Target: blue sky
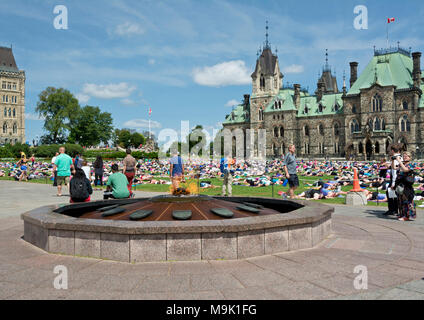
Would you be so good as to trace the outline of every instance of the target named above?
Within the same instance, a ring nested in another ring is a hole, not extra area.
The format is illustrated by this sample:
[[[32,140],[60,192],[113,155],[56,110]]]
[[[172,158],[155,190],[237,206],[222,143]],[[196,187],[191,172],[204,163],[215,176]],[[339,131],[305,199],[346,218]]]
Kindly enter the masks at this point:
[[[280,66],[284,75],[284,82],[299,83],[312,93],[315,89],[319,71],[324,64],[325,48],[329,48],[329,62],[336,72],[340,89],[344,69],[349,82],[349,61],[358,61],[360,73],[372,57],[374,44],[379,48],[386,46],[386,26],[388,17],[396,17],[396,22],[390,25],[390,43],[395,46],[398,40],[401,46],[417,51],[424,51],[424,41],[419,31],[424,29],[424,6],[422,1],[336,1],[330,0],[312,1],[252,1],[174,0],[170,1],[54,0],[0,0],[0,47],[12,44],[18,67],[26,71],[26,137],[28,141],[43,133],[42,122],[35,115],[38,94],[48,86],[67,88],[80,99],[81,104],[95,105],[112,114],[116,128],[129,127],[142,131],[146,129],[149,105],[152,109],[153,132],[166,128],[180,129],[180,120],[189,120],[191,127],[201,123],[206,129],[218,128],[235,101],[242,101],[244,93],[251,93],[250,75],[254,69],[257,51],[265,39],[265,20],[269,21],[269,37],[273,51],[277,46]],[[54,16],[53,10],[56,5],[65,5],[68,10],[68,30],[56,30],[53,25]],[[355,15],[353,11],[356,5],[365,5],[368,9],[368,30],[356,30],[353,25]]]

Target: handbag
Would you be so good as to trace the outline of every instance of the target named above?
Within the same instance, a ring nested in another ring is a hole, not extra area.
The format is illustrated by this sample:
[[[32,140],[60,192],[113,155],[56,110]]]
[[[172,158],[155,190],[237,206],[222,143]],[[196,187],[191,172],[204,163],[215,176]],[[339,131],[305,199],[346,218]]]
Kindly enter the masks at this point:
[[[404,187],[403,184],[398,184],[400,185],[396,186],[396,192],[398,195],[402,195],[404,191]]]

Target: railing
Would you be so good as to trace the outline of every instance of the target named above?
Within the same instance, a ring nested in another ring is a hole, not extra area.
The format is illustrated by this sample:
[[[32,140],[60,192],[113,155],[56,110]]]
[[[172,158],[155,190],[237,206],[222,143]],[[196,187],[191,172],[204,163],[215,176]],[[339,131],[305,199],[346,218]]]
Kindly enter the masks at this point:
[[[383,55],[394,53],[400,53],[405,55],[409,57],[411,56],[411,49],[408,50],[400,47],[392,47],[388,48],[374,49],[374,56],[378,56]]]

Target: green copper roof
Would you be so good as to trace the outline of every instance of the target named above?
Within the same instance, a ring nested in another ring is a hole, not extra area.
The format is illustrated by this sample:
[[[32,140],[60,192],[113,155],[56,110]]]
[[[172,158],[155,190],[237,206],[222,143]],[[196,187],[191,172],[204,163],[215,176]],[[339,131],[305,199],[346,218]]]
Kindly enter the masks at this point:
[[[333,115],[342,112],[343,106],[342,93],[338,93],[336,94],[331,94],[323,95],[321,101],[317,102],[316,96],[301,97],[300,103],[300,107],[297,116],[300,117],[306,117],[328,115]],[[322,112],[320,112],[319,107],[320,103],[322,106]],[[336,104],[340,108],[336,112]],[[305,112],[307,107],[307,113]]]
[[[227,124],[244,123],[248,120],[246,117],[246,111],[245,113],[243,104],[239,104],[241,105],[236,106],[231,113],[227,115],[225,121],[224,119],[223,124]]]
[[[283,111],[296,110],[296,108],[294,104],[294,89],[280,89],[279,93],[272,99],[266,107],[264,112],[274,112]],[[309,96],[308,92],[300,91],[300,98]],[[277,105],[280,100],[282,104],[281,109],[277,108],[276,110],[275,106],[275,102],[277,102]]]
[[[413,65],[412,59],[408,56],[398,52],[382,55],[374,56],[363,72],[348,92],[348,95],[353,94],[359,94],[361,89],[369,88],[376,83],[382,86],[396,86],[396,89],[404,89],[411,88],[413,85],[412,75]]]

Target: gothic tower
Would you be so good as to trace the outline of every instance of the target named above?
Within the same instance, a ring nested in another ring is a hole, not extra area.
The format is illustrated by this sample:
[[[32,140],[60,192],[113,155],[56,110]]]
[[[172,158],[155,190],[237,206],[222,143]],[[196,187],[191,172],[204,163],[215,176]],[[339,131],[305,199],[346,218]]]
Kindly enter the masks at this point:
[[[250,112],[251,129],[264,128],[263,121],[264,123],[264,111],[267,105],[275,95],[277,95],[282,85],[283,75],[280,70],[277,55],[272,52],[271,46],[268,40],[268,21],[266,27],[266,39],[263,47],[261,51],[258,51],[258,56],[255,70],[251,76],[252,78],[252,94]]]

